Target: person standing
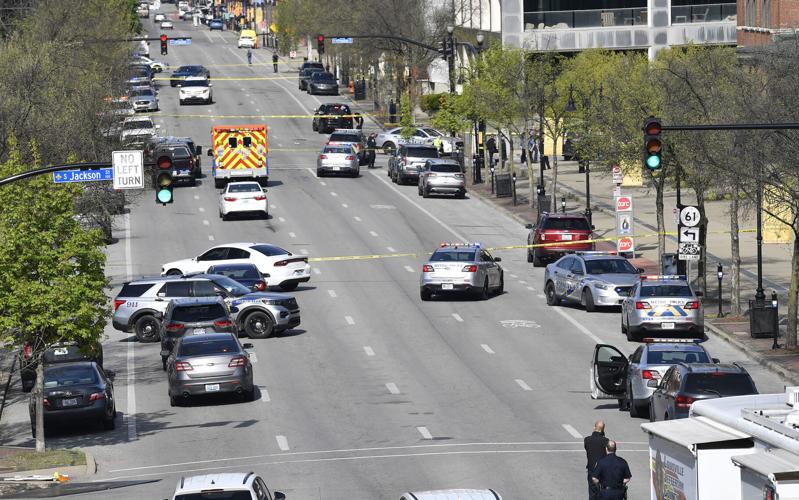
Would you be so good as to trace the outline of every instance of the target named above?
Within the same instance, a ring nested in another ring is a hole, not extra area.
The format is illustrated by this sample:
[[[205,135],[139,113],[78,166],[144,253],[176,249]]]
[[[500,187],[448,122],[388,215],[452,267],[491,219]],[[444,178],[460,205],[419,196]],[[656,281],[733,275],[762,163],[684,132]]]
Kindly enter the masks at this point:
[[[367,142],[368,168],[374,168],[376,153],[377,144],[376,143],[376,132],[369,135]]]
[[[494,163],[494,155],[499,151],[496,144],[496,140],[494,136],[490,136],[486,143],[486,147],[488,151],[489,155],[489,169]]]
[[[276,52],[273,52],[272,59],[274,73],[277,73],[278,71],[278,56]]]
[[[599,488],[598,500],[624,500],[627,486],[631,479],[631,474],[627,461],[616,455],[616,441],[608,440],[606,447],[606,455],[599,460],[592,474],[592,480]]]
[[[584,447],[586,452],[587,462],[586,466],[589,496],[589,500],[596,500],[599,490],[598,486],[593,481],[592,474],[599,460],[606,455],[606,447],[609,440],[604,434],[605,423],[601,420],[595,422],[592,434],[584,438]]]
[[[542,164],[544,169],[549,169],[551,168],[548,157],[545,153],[544,144],[544,138],[542,134],[539,139],[539,152],[541,164]]]
[[[249,64],[251,65],[252,63],[252,52],[250,48],[248,48],[246,55],[248,63]]]

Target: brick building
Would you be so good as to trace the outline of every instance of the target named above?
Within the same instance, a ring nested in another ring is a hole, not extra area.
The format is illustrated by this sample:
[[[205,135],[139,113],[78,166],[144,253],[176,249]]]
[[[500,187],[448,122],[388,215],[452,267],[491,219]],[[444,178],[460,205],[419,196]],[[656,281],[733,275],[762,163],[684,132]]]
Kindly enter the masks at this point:
[[[761,45],[773,43],[778,37],[794,34],[799,30],[799,0],[737,0],[737,43],[739,47]]]

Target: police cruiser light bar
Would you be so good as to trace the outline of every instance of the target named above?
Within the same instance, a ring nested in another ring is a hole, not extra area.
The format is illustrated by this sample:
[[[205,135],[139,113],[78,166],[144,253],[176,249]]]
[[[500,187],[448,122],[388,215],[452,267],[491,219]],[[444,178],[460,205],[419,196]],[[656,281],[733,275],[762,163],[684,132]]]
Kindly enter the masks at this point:
[[[700,339],[696,338],[692,339],[686,338],[650,338],[648,337],[643,339],[643,342],[648,344],[659,343],[697,343],[701,343],[705,341],[704,339]]]
[[[595,255],[618,255],[618,251],[577,251],[573,253],[576,255],[588,255],[586,256]]]
[[[440,244],[440,248],[449,247],[455,247],[453,248],[462,247],[471,247],[480,248],[481,244],[478,242],[469,243],[447,242],[441,242]]]
[[[639,278],[642,280],[685,280],[687,279],[686,275],[643,275]]]

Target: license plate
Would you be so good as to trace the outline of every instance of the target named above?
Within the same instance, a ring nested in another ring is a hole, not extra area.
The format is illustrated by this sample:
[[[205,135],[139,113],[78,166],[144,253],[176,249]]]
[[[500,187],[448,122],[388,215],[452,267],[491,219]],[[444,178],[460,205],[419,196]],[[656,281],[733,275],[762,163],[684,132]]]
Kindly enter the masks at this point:
[[[340,171],[341,169],[342,168],[338,166],[334,166],[333,169],[335,171]]]
[[[571,241],[572,239],[572,235],[570,234],[562,234],[561,236],[561,240],[566,241]]]
[[[661,323],[661,327],[664,329],[674,329],[675,327],[675,323],[671,322],[667,323]]]
[[[68,349],[66,348],[57,348],[53,350],[54,354],[54,355],[58,356],[63,355],[67,355],[68,353]]]
[[[71,398],[69,399],[63,399],[62,401],[62,405],[63,407],[76,406],[78,405],[78,400],[75,398]]]
[[[453,288],[453,284],[442,284],[442,290],[452,290]]]
[[[218,384],[206,384],[205,387],[206,392],[215,392],[220,390],[220,385]]]
[[[192,333],[195,335],[204,334],[205,332],[205,328],[194,328]]]
[[[299,270],[295,270],[294,273],[295,275],[299,275],[303,274],[304,271],[301,269],[297,269]]]

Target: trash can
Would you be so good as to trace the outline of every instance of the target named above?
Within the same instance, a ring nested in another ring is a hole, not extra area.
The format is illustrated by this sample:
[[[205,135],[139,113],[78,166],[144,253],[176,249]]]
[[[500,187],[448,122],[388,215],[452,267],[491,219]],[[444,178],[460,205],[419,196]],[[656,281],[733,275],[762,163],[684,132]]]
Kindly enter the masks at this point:
[[[538,198],[537,209],[537,220],[540,221],[542,214],[550,211],[552,201],[552,197],[549,195],[545,195],[539,194],[537,200]]]
[[[355,82],[354,99],[358,101],[366,99],[366,84],[364,80],[360,80]]]
[[[508,197],[512,196],[512,178],[511,174],[495,174],[495,192],[497,197]]]
[[[771,301],[765,301],[749,300],[750,324],[750,334],[752,338],[773,337],[778,330],[778,308],[772,306]]]
[[[678,259],[678,254],[674,253],[664,253],[661,257],[661,274],[666,275],[682,275],[687,276],[687,261],[681,260]]]

